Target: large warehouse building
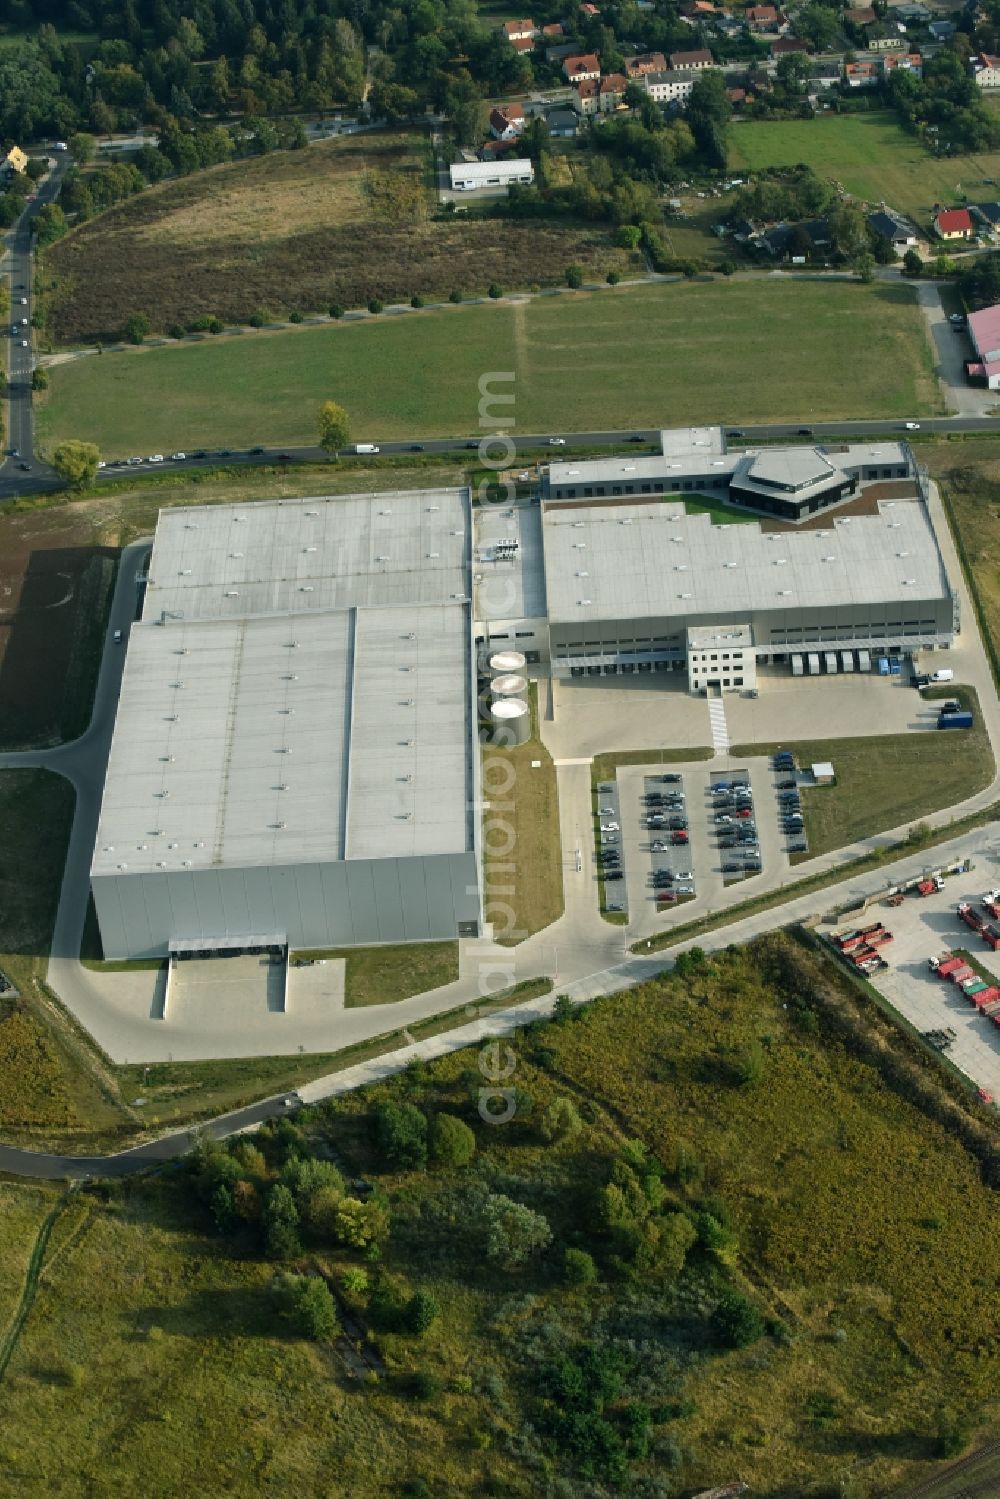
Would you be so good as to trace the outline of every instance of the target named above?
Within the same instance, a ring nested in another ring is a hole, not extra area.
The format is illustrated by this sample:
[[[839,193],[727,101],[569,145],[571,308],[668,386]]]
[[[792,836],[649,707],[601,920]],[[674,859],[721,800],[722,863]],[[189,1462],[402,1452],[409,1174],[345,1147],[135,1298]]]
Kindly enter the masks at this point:
[[[131,635],[92,868],[92,887],[107,958],[161,956],[175,952],[407,942],[478,934],[481,917],[475,688],[469,584],[469,513],[465,491],[369,496],[162,512],[154,544],[142,617]]]

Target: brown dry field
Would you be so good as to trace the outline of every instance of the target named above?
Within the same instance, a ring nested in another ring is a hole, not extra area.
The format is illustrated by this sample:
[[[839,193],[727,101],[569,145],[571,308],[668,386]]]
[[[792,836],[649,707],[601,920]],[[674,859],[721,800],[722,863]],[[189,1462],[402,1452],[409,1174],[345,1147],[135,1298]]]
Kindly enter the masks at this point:
[[[441,299],[454,290],[481,295],[494,280],[506,288],[563,283],[567,264],[578,263],[592,277],[627,268],[627,258],[604,229],[532,222],[478,221],[432,222],[428,216],[426,143],[419,135],[396,133],[363,135],[215,168],[147,191],[79,227],[47,252],[45,266],[51,338],[59,344],[120,337],[127,314],[143,310],[158,332],[209,314],[236,323],[261,310],[282,318],[295,311],[324,313],[333,302],[359,308],[376,296],[386,301],[408,300],[414,293]]]

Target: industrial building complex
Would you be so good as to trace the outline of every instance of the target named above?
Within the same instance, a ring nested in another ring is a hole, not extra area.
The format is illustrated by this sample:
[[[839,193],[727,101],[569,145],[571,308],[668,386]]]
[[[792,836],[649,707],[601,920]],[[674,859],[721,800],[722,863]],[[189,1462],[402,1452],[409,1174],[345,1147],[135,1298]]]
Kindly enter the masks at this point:
[[[164,511],[157,528],[139,620],[132,630],[92,869],[93,892],[106,958],[364,945],[478,935],[482,926],[479,739],[481,718],[509,742],[525,738],[530,722],[524,667],[567,679],[637,672],[677,672],[692,692],[754,689],[759,666],[863,671],[873,655],[948,647],[958,626],[956,605],[907,447],[892,444],[729,451],[721,429],[664,432],[658,456],[553,463],[534,494],[474,508],[468,489],[366,495]],[[478,680],[493,657],[496,682],[481,694]],[[720,525],[717,512],[728,505],[737,519]]]

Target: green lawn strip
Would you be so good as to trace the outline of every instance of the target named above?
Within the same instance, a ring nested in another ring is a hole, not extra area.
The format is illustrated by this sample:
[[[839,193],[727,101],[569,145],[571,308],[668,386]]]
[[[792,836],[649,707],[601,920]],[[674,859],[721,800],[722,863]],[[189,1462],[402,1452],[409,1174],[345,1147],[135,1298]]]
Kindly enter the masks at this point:
[[[345,960],[344,991],[345,1008],[352,1008],[394,1003],[456,981],[459,976],[459,950],[457,940],[366,947],[295,951],[289,956],[293,967],[296,959],[329,961],[341,959]]]
[[[956,465],[954,461],[940,476],[939,490],[975,610],[995,681],[1000,687],[1000,655],[997,644],[1000,633],[1000,511],[995,502],[995,483],[983,471],[985,462]],[[934,471],[943,467],[942,458],[950,455],[940,450],[935,456]]]
[[[519,305],[470,306],[386,320],[90,357],[52,367],[47,402],[39,409],[39,437],[48,445],[66,436],[94,440],[108,458],[161,448],[313,442],[317,405],[338,392],[350,413],[355,440],[457,435],[473,429],[478,418],[480,376],[489,369],[516,371],[514,430],[565,431],[569,412],[574,430],[659,426],[667,409],[673,423],[845,418],[879,409],[887,418],[941,409],[921,316],[911,286],[733,280],[621,287],[615,294],[581,292]],[[733,347],[768,360],[769,379],[747,384],[744,360],[733,361]],[[618,354],[610,367],[605,354],[612,345]]]
[[[0,1382],[2,1382],[23,1330],[35,1298],[42,1265],[51,1234],[57,1220],[71,1199],[72,1193],[68,1191],[52,1208],[41,1225],[27,1267],[21,1299],[7,1332],[0,1344]]]
[[[958,837],[975,828],[988,825],[1000,816],[1000,801],[978,812],[967,815],[939,828],[921,830],[917,837],[874,852],[725,909],[719,913],[668,930],[633,944],[631,951],[639,954],[670,947],[810,894],[907,857],[921,849],[930,848]]]
[[[512,946],[555,922],[564,910],[562,861],[557,773],[550,753],[541,740],[539,726],[538,683],[528,685],[533,733],[526,743],[511,747],[487,742],[482,748],[484,817],[483,868],[485,920],[493,925],[498,943]],[[516,940],[504,934],[510,922],[511,910]]]
[[[862,114],[819,116],[811,120],[744,121],[730,131],[730,165],[737,169],[757,170],[801,164],[808,165],[820,176],[834,181],[851,194],[875,205],[885,201],[894,209],[912,218],[926,232],[936,204],[954,205],[979,198],[988,199],[994,191],[983,179],[1000,178],[1000,152],[935,157],[914,136],[907,133],[891,111],[873,111]]]
[[[962,801],[989,785],[996,768],[974,688],[950,687],[925,690],[924,697],[930,700],[953,696],[974,713],[974,727],[967,731],[924,731],[907,734],[732,746],[733,756],[772,756],[779,750],[791,750],[800,769],[816,762],[832,761],[836,775],[835,785],[800,788],[810,858],[843,847],[864,837],[915,820]]]
[[[334,1074],[407,1045],[404,1031],[397,1029],[333,1052],[294,1056],[273,1056],[125,1066],[116,1069],[125,1097],[143,1096],[145,1121],[150,1131],[192,1123],[243,1107],[266,1096],[287,1092],[327,1074]],[[446,1032],[552,991],[551,978],[529,979],[495,994],[407,1026],[406,1033],[417,1041]]]

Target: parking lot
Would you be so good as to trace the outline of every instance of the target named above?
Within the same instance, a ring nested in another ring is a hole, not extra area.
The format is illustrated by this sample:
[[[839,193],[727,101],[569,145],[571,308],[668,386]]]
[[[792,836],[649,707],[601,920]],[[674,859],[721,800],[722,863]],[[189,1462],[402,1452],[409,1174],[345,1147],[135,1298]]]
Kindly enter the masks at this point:
[[[694,855],[683,773],[670,771],[643,775],[640,821],[645,830],[649,862],[646,884],[658,908],[665,908],[692,898],[695,893]]]
[[[869,981],[921,1033],[951,1029],[956,1035],[945,1053],[952,1063],[996,1099],[1000,1098],[1000,1027],[980,1013],[954,984],[937,976],[928,966],[928,959],[958,948],[971,954],[978,966],[1000,980],[1000,955],[959,919],[956,912],[957,903],[967,900],[978,906],[984,891],[996,882],[994,872],[975,868],[970,873],[946,877],[944,890],[926,898],[908,895],[897,908],[873,903],[862,925],[879,917],[893,934],[893,941],[879,950],[890,966],[884,971],[869,976]],[[840,929],[852,925],[849,921],[840,923]]]
[[[725,885],[733,885],[762,872],[762,861],[750,773],[746,768],[737,768],[730,771],[711,772],[709,791],[714,838],[718,851],[720,871]]]
[[[628,890],[622,861],[621,806],[617,781],[601,782],[598,788],[599,862],[600,875],[604,882],[604,910],[615,913],[627,913],[629,908]]]

